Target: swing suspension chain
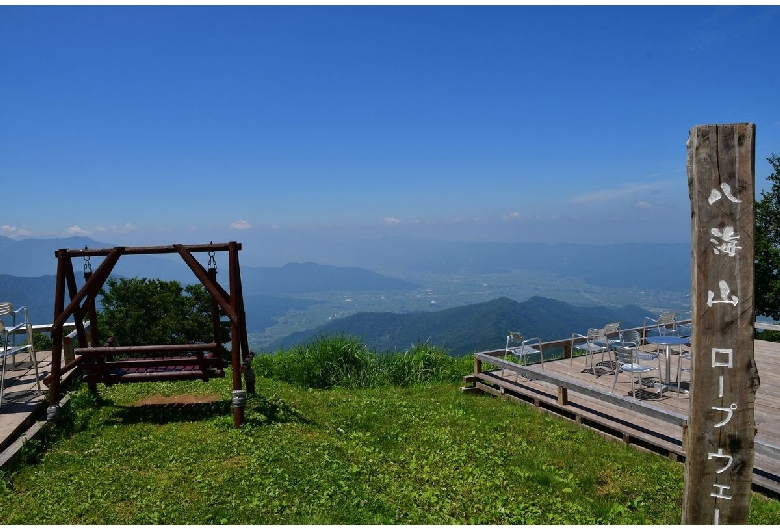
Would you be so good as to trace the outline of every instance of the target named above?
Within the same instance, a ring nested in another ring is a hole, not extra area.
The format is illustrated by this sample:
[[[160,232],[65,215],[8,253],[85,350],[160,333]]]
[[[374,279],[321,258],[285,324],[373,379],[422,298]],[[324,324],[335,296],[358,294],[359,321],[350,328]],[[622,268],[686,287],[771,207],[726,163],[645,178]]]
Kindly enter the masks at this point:
[[[209,269],[214,269],[215,273],[216,272],[217,266],[215,258],[215,252],[213,251],[209,251],[208,254],[209,255],[208,266]]]
[[[85,255],[84,258],[84,267],[83,265],[84,274],[90,274],[92,273],[92,269],[90,261],[90,256]],[[88,246],[85,246],[84,251],[88,250]]]

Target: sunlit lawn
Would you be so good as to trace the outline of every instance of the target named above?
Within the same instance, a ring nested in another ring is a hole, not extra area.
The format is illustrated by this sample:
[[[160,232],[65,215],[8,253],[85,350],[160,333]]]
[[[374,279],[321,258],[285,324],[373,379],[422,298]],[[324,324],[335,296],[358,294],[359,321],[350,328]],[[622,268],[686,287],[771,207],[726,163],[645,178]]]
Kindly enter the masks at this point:
[[[228,377],[210,382],[137,384],[100,387],[101,404],[80,387],[65,411],[60,433],[49,434],[48,449],[38,461],[30,461],[17,472],[4,476],[0,488],[0,521],[4,524],[280,524],[303,523],[336,524],[680,524],[684,466],[668,459],[605,439],[576,425],[520,405],[491,397],[460,394],[457,384],[439,384],[405,388],[306,390],[259,377],[258,395],[249,397],[244,428],[233,428]],[[219,393],[222,399],[216,404],[165,407],[133,406],[143,398],[157,394],[173,395],[184,393]],[[780,522],[780,502],[753,496],[751,523]]]

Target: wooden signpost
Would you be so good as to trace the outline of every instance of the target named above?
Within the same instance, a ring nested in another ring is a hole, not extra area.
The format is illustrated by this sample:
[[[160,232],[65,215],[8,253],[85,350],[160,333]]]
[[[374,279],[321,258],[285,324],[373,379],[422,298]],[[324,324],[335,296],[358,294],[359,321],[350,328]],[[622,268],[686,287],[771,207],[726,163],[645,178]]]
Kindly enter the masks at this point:
[[[688,175],[692,214],[692,367],[689,427],[685,443],[686,457],[682,524],[748,524],[755,439],[754,404],[759,379],[754,359],[754,235],[755,125],[748,123],[735,124],[696,126],[690,130],[688,144]]]

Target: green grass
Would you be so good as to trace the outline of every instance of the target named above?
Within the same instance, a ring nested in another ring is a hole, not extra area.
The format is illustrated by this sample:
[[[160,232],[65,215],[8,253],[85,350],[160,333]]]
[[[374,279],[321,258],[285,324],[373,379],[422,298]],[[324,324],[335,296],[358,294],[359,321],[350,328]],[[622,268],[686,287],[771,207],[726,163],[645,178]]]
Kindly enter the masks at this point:
[[[304,388],[325,389],[334,387],[359,388],[368,388],[391,385],[404,386],[435,382],[457,382],[473,368],[473,357],[454,358],[446,354],[444,350],[426,343],[413,346],[406,351],[378,354],[367,349],[359,339],[342,335],[320,337],[306,344],[296,346],[288,350],[259,356],[253,363],[259,375],[295,384]]]
[[[567,421],[495,397],[461,394],[455,381],[413,383],[401,376],[404,386],[382,384],[377,375],[365,379],[370,385],[331,385],[324,389],[258,376],[258,394],[249,396],[244,427],[233,428],[229,372],[225,379],[187,383],[150,383],[102,387],[97,400],[83,386],[77,386],[56,430],[48,430],[43,453],[31,453],[18,470],[0,477],[0,524],[626,524],[680,524],[684,466],[601,437]],[[217,404],[157,407],[135,405],[149,395],[220,394]],[[347,347],[344,365],[365,371],[364,361],[378,373],[394,373],[383,365],[392,361],[368,355],[358,364],[348,341],[321,348],[317,355]],[[767,524],[780,521],[780,502],[753,495],[750,523]],[[436,353],[402,352],[408,358],[394,361],[428,369],[423,361],[437,367]],[[257,373],[268,359],[254,359]]]

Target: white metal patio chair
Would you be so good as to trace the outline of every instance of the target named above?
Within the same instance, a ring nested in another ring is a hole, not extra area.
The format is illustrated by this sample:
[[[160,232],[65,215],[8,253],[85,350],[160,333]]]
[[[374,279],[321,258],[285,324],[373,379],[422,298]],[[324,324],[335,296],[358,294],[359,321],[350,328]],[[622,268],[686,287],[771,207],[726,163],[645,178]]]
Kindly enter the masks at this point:
[[[528,358],[539,354],[541,368],[544,369],[543,349],[540,338],[535,338],[525,339],[523,335],[518,332],[508,331],[507,333],[504,360],[510,354],[520,360],[524,366],[528,364]]]
[[[603,364],[605,353],[609,350],[607,336],[606,338],[605,328],[590,328],[585,336],[574,332],[571,339],[571,348],[572,354],[570,360],[570,373],[573,366],[573,360],[575,356],[575,352],[579,352],[581,356],[587,356],[585,366],[583,372],[588,370],[588,360],[590,360],[590,369],[595,377],[600,376],[596,372],[596,363],[593,358],[594,354],[601,354]]]
[[[5,316],[10,316],[11,318],[10,328],[15,328],[16,326],[17,314],[24,312],[26,322],[27,308],[24,306],[16,310],[13,309],[13,304],[9,302],[0,302],[0,321]],[[15,333],[12,337],[12,347],[16,348],[16,336]],[[12,354],[14,363],[15,365],[15,353]],[[8,322],[3,323],[8,327]]]
[[[623,330],[620,335],[620,345],[623,349],[632,348],[634,349],[634,356],[637,361],[644,361],[657,362],[659,374],[661,373],[661,356],[656,352],[647,351],[640,349],[642,342],[641,334],[636,330]]]
[[[23,307],[13,313],[24,312],[24,322],[18,324],[10,328],[6,327],[4,321],[0,318],[0,355],[2,355],[2,366],[0,378],[0,407],[2,405],[5,389],[5,380],[8,357],[12,357],[13,367],[16,368],[16,354],[21,352],[28,351],[30,355],[30,360],[34,368],[38,392],[42,392],[38,366],[37,356],[34,345],[32,325],[29,321],[26,307]],[[21,329],[25,329],[26,333],[26,343],[19,346],[15,346],[15,341],[10,337],[15,337],[16,333]],[[10,306],[11,311],[13,311],[11,304],[3,303],[3,308]]]
[[[641,338],[638,332],[631,330],[626,330],[621,335],[621,345],[613,350],[615,358],[615,365],[613,385],[611,392],[614,393],[619,374],[628,374],[631,380],[631,396],[638,399],[635,379],[638,374],[639,384],[640,387],[646,387],[645,381],[643,375],[657,370],[658,378],[658,397],[661,397],[663,390],[663,386],[661,382],[661,369],[660,356],[651,352],[645,352],[639,349]],[[656,367],[640,363],[639,360],[654,361],[658,362]],[[655,383],[651,386],[655,387]]]
[[[656,320],[650,317],[645,317],[644,320],[643,325],[646,329],[655,327],[654,331],[659,335],[678,335],[677,312],[661,312]],[[648,322],[653,323],[648,327]]]
[[[656,320],[648,316],[644,318],[643,325],[646,331],[653,328],[653,333],[660,336],[665,336],[669,335],[674,336],[679,336],[679,333],[676,312],[661,312]],[[660,353],[660,344],[657,348],[657,353]],[[652,323],[649,327],[648,322]]]
[[[606,341],[610,348],[615,348],[619,346],[621,342],[620,335],[620,322],[613,322],[605,325],[604,329],[604,333]]]

